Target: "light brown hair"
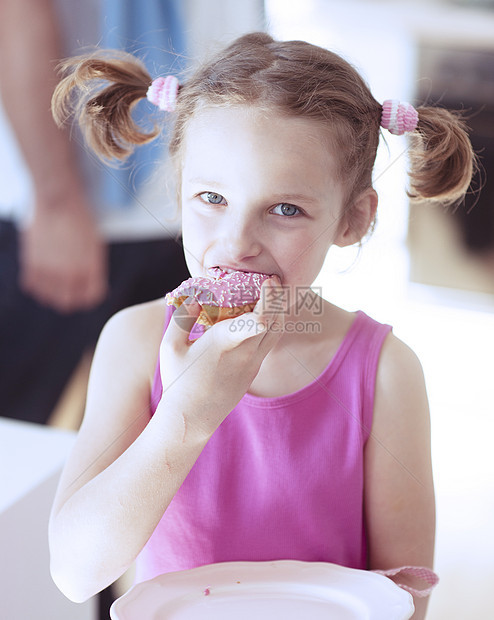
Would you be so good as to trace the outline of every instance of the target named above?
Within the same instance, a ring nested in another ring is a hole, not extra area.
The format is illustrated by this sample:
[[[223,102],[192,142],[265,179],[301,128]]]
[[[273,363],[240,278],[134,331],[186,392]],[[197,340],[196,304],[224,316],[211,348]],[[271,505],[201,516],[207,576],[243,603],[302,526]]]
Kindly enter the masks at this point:
[[[352,200],[372,184],[372,174],[380,133],[381,106],[357,71],[341,57],[323,48],[301,41],[278,42],[265,33],[252,33],[239,38],[214,58],[196,70],[180,87],[169,146],[171,156],[179,163],[189,120],[198,109],[205,106],[255,105],[277,110],[282,114],[300,116],[320,122],[328,129],[339,156],[340,175],[347,189],[347,202],[350,207]],[[56,121],[62,124],[73,110],[88,143],[99,156],[108,159],[125,159],[135,146],[153,140],[159,133],[159,129],[144,130],[136,125],[131,116],[132,110],[139,100],[144,98],[152,79],[141,62],[131,55],[119,53],[112,56],[107,53],[100,56],[81,56],[64,62],[61,69],[67,74],[57,87],[53,99],[53,110]],[[458,114],[436,107],[418,107],[419,120],[417,128],[411,135],[409,196],[418,199],[430,199],[450,204],[460,201],[469,188],[475,164],[475,158],[465,125]]]

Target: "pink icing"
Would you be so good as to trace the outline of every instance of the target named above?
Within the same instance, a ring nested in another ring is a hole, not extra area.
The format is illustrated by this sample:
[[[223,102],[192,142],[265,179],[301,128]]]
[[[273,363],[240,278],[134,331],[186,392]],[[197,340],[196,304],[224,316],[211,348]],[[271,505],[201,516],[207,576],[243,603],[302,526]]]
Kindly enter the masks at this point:
[[[182,297],[193,297],[201,304],[223,307],[234,307],[257,302],[259,298],[262,283],[270,276],[262,273],[237,272],[226,273],[218,270],[216,277],[205,276],[186,279],[178,288],[166,295],[167,303],[171,305],[174,299]]]

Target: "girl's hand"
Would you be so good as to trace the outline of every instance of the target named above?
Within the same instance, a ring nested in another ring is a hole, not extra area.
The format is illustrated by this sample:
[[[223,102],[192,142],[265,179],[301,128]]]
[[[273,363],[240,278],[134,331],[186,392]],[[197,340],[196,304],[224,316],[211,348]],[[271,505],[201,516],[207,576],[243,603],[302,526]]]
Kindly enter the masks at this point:
[[[201,435],[211,435],[245,394],[258,372],[262,362],[268,353],[278,341],[283,331],[283,309],[280,305],[280,299],[273,291],[275,287],[281,287],[278,278],[270,277],[262,286],[260,299],[253,312],[219,322],[206,331],[198,340],[191,342],[188,337],[201,309],[198,302],[184,303],[174,314],[163,339],[160,351],[160,365],[163,387],[163,396],[159,408],[166,409],[166,415],[178,415],[186,433],[197,431]]]

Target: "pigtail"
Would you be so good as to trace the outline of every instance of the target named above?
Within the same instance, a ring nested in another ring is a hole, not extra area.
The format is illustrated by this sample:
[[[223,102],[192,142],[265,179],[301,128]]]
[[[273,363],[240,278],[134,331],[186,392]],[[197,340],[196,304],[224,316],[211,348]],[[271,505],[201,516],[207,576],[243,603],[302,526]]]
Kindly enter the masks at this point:
[[[410,160],[411,164],[409,196],[414,199],[436,201],[446,205],[456,204],[462,200],[469,189],[473,174],[477,167],[476,158],[468,134],[466,125],[458,112],[454,112],[441,108],[424,106],[417,109],[419,116],[417,130],[410,135],[411,139]]]
[[[72,114],[78,124],[87,143],[98,156],[105,160],[124,160],[131,154],[135,146],[149,142],[158,135],[159,130],[155,127],[147,131],[137,125],[132,117],[132,111],[137,103],[145,97],[152,80],[143,64],[132,55],[124,52],[103,52],[97,57],[93,55],[82,55],[62,61],[59,66],[61,73],[65,75],[55,89],[52,100],[52,113],[56,123],[61,127]]]

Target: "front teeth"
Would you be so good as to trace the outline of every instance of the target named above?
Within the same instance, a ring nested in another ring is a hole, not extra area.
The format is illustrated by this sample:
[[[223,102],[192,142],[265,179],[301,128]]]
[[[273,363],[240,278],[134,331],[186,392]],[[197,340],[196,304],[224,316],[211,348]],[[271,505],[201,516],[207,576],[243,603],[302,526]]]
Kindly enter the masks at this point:
[[[217,276],[220,274],[227,274],[234,273],[237,271],[234,269],[229,268],[225,268],[218,266],[216,266],[208,270],[212,273]]]

